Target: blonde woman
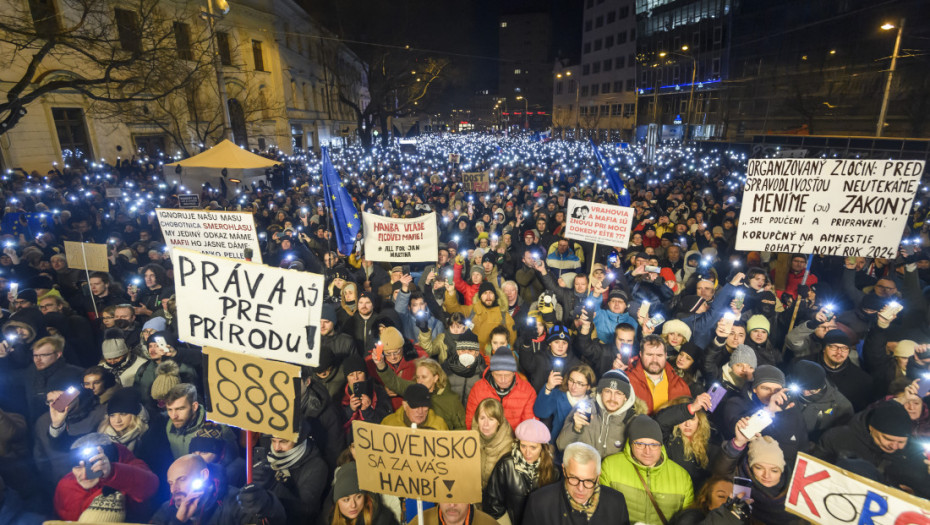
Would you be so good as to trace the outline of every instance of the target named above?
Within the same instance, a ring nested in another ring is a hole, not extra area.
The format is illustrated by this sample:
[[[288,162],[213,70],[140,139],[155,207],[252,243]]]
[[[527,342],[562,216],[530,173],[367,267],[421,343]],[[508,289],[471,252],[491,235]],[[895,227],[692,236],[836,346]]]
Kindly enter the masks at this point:
[[[513,442],[513,430],[504,415],[502,404],[498,399],[488,398],[480,402],[476,411],[471,427],[478,430],[481,444],[481,470],[482,490],[486,487],[490,475],[498,461],[505,455],[510,452]]]
[[[123,387],[116,391],[107,404],[107,415],[100,424],[98,431],[110,437],[113,442],[121,444],[129,449],[139,459],[145,462],[154,473],[165,473],[173,458],[163,425],[151,425],[148,413],[142,405],[142,397],[136,389],[131,387]]]
[[[398,525],[397,520],[390,511],[381,504],[378,498],[367,492],[360,490],[358,485],[357,467],[353,461],[342,466],[336,471],[332,491],[334,504],[331,510],[332,517],[327,521],[331,525]]]
[[[655,418],[662,429],[666,452],[669,458],[687,471],[692,480],[695,493],[699,492],[705,481],[711,476],[710,465],[715,455],[720,451],[718,438],[714,435],[706,411],[711,407],[711,399],[708,393],[703,393],[693,399],[687,396],[677,398],[669,402],[667,406],[655,414]]]
[[[451,430],[458,430],[465,429],[465,410],[458,396],[449,386],[449,381],[445,372],[437,361],[431,358],[424,357],[416,360],[415,381],[406,380],[398,376],[383,360],[373,360],[378,370],[379,376],[386,387],[394,392],[406,392],[407,387],[415,383],[421,384],[427,387],[432,395],[432,408],[438,416],[444,420]]]

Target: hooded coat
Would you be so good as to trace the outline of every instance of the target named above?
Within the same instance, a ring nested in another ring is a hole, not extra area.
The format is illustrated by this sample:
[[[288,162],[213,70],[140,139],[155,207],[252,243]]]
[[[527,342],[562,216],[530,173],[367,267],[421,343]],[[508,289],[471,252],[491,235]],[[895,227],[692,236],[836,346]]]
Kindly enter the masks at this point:
[[[643,401],[637,399],[633,389],[624,404],[614,412],[608,412],[604,406],[600,393],[595,396],[594,403],[591,412],[589,424],[582,426],[580,432],[575,432],[573,420],[576,409],[572,409],[565,419],[556,441],[557,447],[563,451],[568,445],[574,442],[582,442],[595,448],[599,453],[602,459],[614,454],[622,452],[626,438],[627,427],[632,418],[640,414],[645,414],[648,409]]]

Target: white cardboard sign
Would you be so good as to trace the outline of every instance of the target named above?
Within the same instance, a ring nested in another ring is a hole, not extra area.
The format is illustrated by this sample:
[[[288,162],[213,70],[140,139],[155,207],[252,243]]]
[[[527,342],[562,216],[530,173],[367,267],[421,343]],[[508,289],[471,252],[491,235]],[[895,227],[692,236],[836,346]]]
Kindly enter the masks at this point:
[[[565,238],[624,248],[628,247],[633,222],[634,212],[632,208],[604,204],[573,199],[569,199],[567,204],[566,227]]]
[[[204,254],[233,259],[245,259],[244,250],[249,247],[252,251],[252,261],[262,263],[261,252],[252,213],[239,212],[162,209],[156,209],[159,223],[167,245],[171,247],[180,247],[192,249]]]
[[[365,258],[372,261],[409,263],[416,262],[435,262],[438,252],[438,231],[434,212],[412,219],[391,218],[369,213],[363,211]]]

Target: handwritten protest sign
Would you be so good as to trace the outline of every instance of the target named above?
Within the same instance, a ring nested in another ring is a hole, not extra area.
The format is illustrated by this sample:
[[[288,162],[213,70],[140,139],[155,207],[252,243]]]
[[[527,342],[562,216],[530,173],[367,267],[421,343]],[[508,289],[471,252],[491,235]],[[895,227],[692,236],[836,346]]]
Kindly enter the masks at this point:
[[[464,191],[475,192],[488,192],[490,188],[490,171],[484,171],[482,172],[470,172],[462,173],[462,187]]]
[[[227,352],[216,348],[204,347],[204,368],[207,387],[206,406],[208,420],[252,431],[260,432],[291,441],[297,441],[299,429],[300,366]]]
[[[181,208],[200,208],[200,196],[196,194],[179,194],[178,197],[178,203]]]
[[[480,444],[477,431],[443,431],[384,426],[355,420],[353,424],[354,441],[360,489],[375,492],[439,503],[447,502],[472,503],[481,501],[480,468]]]
[[[927,501],[888,486],[870,480],[800,452],[797,457],[785,504],[785,509],[814,523],[868,523],[878,525],[901,525],[905,524],[924,525],[930,524],[930,515],[927,511]]]
[[[202,346],[211,346],[259,357],[315,367],[319,358],[320,335],[318,330],[322,308],[324,276],[216,257],[183,248],[176,248],[171,251],[178,311],[179,339]]]
[[[634,210],[630,208],[584,201],[569,198],[567,205],[566,228],[566,238],[581,241],[593,242],[610,246],[626,248],[629,243]]]
[[[109,264],[107,248],[107,244],[84,243],[68,241],[64,241],[65,252],[68,265],[73,268],[85,269],[89,271],[94,271],[109,272]]]
[[[765,251],[828,255],[894,258],[925,167],[923,161],[904,161],[782,158],[749,160],[735,249],[746,251]]]
[[[122,197],[122,188],[117,188],[109,187],[105,189],[105,194],[108,199],[118,199]]]
[[[448,162],[451,163],[456,164],[460,163],[461,156],[460,154],[450,153],[448,156]]]
[[[235,259],[244,259],[244,249],[248,248],[252,250],[252,259],[256,262],[262,262],[257,234],[252,213],[208,211],[185,211],[173,209],[156,209],[158,220],[167,245],[171,247],[186,247],[205,254]]]
[[[365,256],[367,260],[390,262],[435,262],[438,252],[438,234],[435,213],[430,213],[417,218],[409,219],[392,218],[363,212]]]

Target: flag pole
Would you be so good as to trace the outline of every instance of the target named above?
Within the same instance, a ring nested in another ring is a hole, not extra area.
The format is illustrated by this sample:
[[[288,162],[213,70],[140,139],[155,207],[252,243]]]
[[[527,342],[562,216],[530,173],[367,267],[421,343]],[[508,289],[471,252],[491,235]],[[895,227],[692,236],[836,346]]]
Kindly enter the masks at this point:
[[[327,220],[329,224],[329,231],[335,235],[334,222],[333,223],[335,211],[332,201],[332,192],[328,185],[324,175],[323,174],[323,166],[321,162],[321,178],[323,183],[325,207],[329,211],[327,214]],[[321,148],[326,158],[330,163],[328,148],[324,146]],[[337,253],[339,253],[338,238],[336,243],[337,247]],[[327,240],[327,252],[329,248],[329,240]],[[351,254],[343,254],[347,257]],[[332,167],[335,171],[335,166]]]
[[[793,329],[796,319],[801,299],[800,294],[800,290],[796,290],[797,294],[795,301],[793,312],[786,334],[786,339],[783,346],[783,352],[787,347],[787,334]],[[798,285],[798,287],[806,285],[809,276],[812,263],[813,254],[809,254],[805,271],[802,280]]]

